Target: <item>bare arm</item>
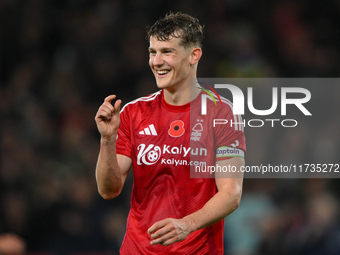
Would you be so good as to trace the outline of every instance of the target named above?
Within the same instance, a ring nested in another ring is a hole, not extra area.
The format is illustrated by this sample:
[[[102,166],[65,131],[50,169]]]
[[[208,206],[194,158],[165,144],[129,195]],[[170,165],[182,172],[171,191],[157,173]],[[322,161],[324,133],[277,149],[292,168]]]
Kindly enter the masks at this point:
[[[101,138],[100,151],[96,168],[96,178],[99,194],[105,199],[111,199],[119,195],[122,189],[132,163],[132,161],[129,157],[122,155],[116,153],[116,141],[117,133],[120,121],[120,112],[121,100],[117,100],[113,106],[110,102],[117,97],[114,95],[109,95],[105,100],[98,110],[95,119],[99,133],[101,134]]]
[[[240,202],[242,191],[243,178],[218,178],[217,176],[216,181],[218,191],[201,209],[181,219],[175,219],[169,218],[156,222],[153,226],[149,228],[148,233],[151,234],[151,238],[154,239],[151,243],[153,245],[157,244],[168,245],[183,240],[192,232],[211,225],[221,220],[231,213],[236,210]],[[227,165],[236,166],[238,170],[244,163],[244,159],[235,157],[230,159],[218,162],[219,166]]]

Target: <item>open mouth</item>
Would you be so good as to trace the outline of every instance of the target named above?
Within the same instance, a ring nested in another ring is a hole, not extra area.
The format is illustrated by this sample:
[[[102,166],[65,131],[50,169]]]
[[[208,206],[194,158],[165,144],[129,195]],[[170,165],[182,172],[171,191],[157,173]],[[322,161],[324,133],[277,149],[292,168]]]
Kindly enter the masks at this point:
[[[167,75],[170,71],[171,70],[157,70],[156,72],[159,77],[163,77]]]

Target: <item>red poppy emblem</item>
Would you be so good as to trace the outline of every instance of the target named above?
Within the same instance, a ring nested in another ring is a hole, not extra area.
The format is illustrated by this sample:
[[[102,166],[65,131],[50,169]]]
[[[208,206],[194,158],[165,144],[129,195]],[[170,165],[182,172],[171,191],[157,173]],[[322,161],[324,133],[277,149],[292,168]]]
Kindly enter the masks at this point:
[[[180,120],[175,120],[177,121],[173,121],[170,125],[170,127],[168,131],[169,135],[173,137],[179,137],[183,135],[185,131],[184,126],[184,122]]]

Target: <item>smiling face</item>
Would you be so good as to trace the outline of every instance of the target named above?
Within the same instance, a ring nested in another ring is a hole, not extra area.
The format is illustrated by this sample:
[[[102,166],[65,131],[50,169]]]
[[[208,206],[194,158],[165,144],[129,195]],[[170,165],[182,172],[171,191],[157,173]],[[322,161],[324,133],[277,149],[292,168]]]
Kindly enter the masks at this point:
[[[157,86],[161,89],[175,90],[181,86],[190,86],[190,78],[196,77],[196,62],[193,58],[193,53],[192,55],[193,48],[191,47],[186,48],[181,45],[180,46],[181,38],[171,37],[167,40],[161,41],[156,38],[152,36],[150,39],[149,56],[149,64],[154,75],[156,79]]]

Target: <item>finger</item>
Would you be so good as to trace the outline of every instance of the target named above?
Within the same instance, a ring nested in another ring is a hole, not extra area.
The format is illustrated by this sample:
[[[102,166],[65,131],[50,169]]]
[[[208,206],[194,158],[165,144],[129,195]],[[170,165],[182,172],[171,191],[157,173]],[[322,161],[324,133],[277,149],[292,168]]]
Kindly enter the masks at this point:
[[[106,107],[102,106],[98,111],[97,116],[96,114],[96,118],[104,119],[105,120],[109,120],[112,116],[113,113]]]
[[[154,232],[151,236],[152,239],[155,239],[164,235],[174,230],[175,229],[173,224],[168,224]]]
[[[173,230],[173,231],[170,232],[164,235],[157,239],[150,242],[151,245],[161,244],[162,245],[168,245],[172,242],[169,242],[169,240],[173,240],[173,239],[178,241],[179,239],[177,235],[177,232]]]
[[[116,101],[114,105],[115,114],[116,113],[120,113],[121,106],[122,102],[123,101],[119,99],[119,100]]]
[[[161,245],[166,246],[173,244],[179,241],[180,241],[180,237],[176,235],[177,236],[173,236],[175,237],[170,238],[162,243],[161,244]]]
[[[100,108],[104,108],[108,109],[111,115],[113,115],[115,110],[113,105],[112,105],[110,101],[104,101],[104,103],[102,104]]]
[[[159,221],[153,224],[148,230],[148,234],[150,234],[163,227],[167,225],[170,221],[169,219],[166,219]]]
[[[104,100],[104,102],[112,103],[110,102],[116,98],[116,95],[111,95],[107,96]]]
[[[101,106],[98,111],[98,117],[101,117],[107,119],[111,119],[111,118],[115,113],[119,115],[121,103],[122,102],[121,100],[117,100],[115,103],[115,106],[112,105],[110,101],[116,95],[111,95],[113,96],[106,97],[104,102]],[[103,114],[103,110],[105,113],[107,114]]]
[[[114,108],[111,104],[107,105],[109,104],[104,105],[104,103],[101,108],[101,112],[102,111],[106,113],[110,116],[112,116],[114,113]]]

